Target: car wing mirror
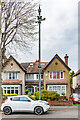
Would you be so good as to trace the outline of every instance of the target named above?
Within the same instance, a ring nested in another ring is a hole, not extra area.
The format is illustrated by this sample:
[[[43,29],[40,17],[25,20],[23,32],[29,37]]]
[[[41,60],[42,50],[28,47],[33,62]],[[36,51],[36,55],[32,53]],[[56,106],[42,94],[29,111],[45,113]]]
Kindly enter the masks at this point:
[[[27,100],[28,102],[32,102],[28,99]]]

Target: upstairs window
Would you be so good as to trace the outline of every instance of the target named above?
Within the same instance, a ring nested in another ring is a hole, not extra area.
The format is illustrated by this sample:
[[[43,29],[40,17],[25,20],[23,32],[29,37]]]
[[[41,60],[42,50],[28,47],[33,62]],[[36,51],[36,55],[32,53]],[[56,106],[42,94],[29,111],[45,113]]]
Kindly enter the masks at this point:
[[[60,79],[64,79],[64,73],[62,72],[50,72],[49,75],[49,79],[51,80]]]
[[[34,74],[27,74],[26,77],[27,80],[34,80]]]
[[[19,73],[15,72],[17,73],[14,72],[14,73],[9,72],[11,73],[6,73],[6,79],[9,80],[15,80],[13,79],[17,80],[19,77],[18,78]]]
[[[36,74],[36,80],[39,80],[39,74]],[[41,80],[43,80],[43,74],[40,75]]]

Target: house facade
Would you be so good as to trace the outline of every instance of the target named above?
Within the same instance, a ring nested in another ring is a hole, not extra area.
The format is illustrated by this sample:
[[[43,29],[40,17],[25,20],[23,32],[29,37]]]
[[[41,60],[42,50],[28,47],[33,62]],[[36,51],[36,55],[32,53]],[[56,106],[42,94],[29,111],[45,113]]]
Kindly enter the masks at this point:
[[[47,65],[44,69],[44,89],[47,90],[55,91],[60,94],[61,97],[63,92],[64,92],[66,97],[69,98],[70,92],[70,77],[69,73],[71,69],[68,67],[68,58],[67,53],[65,57],[65,62],[56,54],[52,59]]]
[[[72,83],[73,92],[78,93],[79,92],[80,94],[80,68],[73,76],[72,82],[73,84]]]
[[[4,63],[4,65],[2,69],[2,79],[3,81],[2,82],[3,94],[20,94],[18,95],[23,94],[25,93],[25,74],[26,70],[25,72],[24,68],[22,68],[20,64],[11,56],[10,56],[8,60]]]
[[[12,93],[21,94],[25,94],[25,89],[28,89],[29,91],[28,93],[30,94],[34,92],[39,90],[39,72],[38,65],[39,67],[39,62],[37,59],[35,62],[21,63],[21,65],[18,61],[17,63],[16,59],[11,56],[10,56],[4,64],[2,71],[2,77],[3,81],[2,82],[3,94],[14,94]],[[70,81],[69,71],[71,70],[68,66],[68,58],[67,53],[65,57],[65,62],[56,54],[52,59],[50,62],[41,62],[41,89],[56,91],[58,93],[62,96],[62,92],[64,92],[67,98],[69,97],[70,93]]]

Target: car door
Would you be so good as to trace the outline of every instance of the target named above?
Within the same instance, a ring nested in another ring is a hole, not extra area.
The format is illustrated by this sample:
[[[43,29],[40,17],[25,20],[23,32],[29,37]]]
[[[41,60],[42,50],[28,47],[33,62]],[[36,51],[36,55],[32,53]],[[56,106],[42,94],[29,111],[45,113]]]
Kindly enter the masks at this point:
[[[20,104],[20,108],[23,110],[21,111],[31,111],[32,109],[32,104],[31,100],[30,100],[26,97],[20,97],[20,102],[19,100]]]
[[[13,111],[18,111],[20,108],[20,97],[13,97],[11,98],[10,99],[10,105]]]

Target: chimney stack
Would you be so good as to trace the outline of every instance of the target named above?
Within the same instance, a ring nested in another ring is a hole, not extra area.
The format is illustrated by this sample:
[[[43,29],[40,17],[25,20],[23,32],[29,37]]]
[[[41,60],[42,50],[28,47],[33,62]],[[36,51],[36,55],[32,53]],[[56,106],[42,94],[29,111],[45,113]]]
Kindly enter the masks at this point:
[[[65,63],[68,67],[68,59],[69,55],[68,57],[66,53],[64,59],[65,59]]]
[[[4,56],[2,63],[4,64],[7,60],[6,56]]]

